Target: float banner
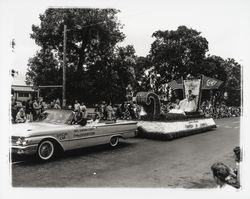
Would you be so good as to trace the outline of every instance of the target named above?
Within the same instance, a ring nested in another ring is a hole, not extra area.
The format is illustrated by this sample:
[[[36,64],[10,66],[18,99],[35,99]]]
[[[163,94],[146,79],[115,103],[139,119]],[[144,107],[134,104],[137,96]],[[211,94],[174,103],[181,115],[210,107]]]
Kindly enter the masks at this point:
[[[214,89],[218,89],[223,82],[224,81],[216,80],[218,79],[208,77],[203,75],[202,80],[202,85],[201,89],[206,90]]]
[[[179,89],[183,89],[183,80],[184,79],[180,78],[176,80],[174,80],[168,83],[168,84],[172,89],[173,90]]]
[[[201,80],[199,79],[195,79],[193,80],[184,80],[184,93],[186,98],[189,94],[188,90],[189,91],[190,90],[192,91],[192,95],[195,95],[196,99],[195,100],[197,104],[199,98],[200,92],[200,86]]]

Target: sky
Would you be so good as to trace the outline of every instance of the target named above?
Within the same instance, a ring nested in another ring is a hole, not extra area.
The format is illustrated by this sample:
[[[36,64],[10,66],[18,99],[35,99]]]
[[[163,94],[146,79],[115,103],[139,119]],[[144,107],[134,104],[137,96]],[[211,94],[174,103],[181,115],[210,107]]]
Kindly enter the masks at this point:
[[[124,26],[123,31],[127,37],[120,45],[122,46],[130,44],[134,45],[137,55],[144,56],[148,54],[151,44],[153,42],[152,33],[158,30],[176,30],[178,26],[183,25],[200,31],[202,36],[208,40],[209,44],[209,54],[220,56],[223,58],[233,58],[241,64],[244,64],[246,54],[243,49],[247,48],[246,38],[250,35],[249,21],[250,17],[249,11],[250,5],[250,1],[244,0],[233,1],[229,0],[213,1],[215,0],[205,1],[191,0],[187,1],[181,0],[169,1],[167,0],[163,1],[159,0],[151,1],[134,1],[130,0],[124,1],[50,1],[51,3],[47,1],[12,1],[2,0],[4,7],[10,9],[4,9],[0,16],[9,21],[9,43],[14,37],[16,44],[14,52],[11,52],[11,64],[13,68],[19,71],[17,82],[22,82],[27,69],[28,59],[33,56],[38,49],[38,47],[30,37],[32,23],[33,24],[39,25],[39,14],[43,13],[49,7],[80,7],[105,8],[110,7],[119,9],[121,11],[117,17]]]

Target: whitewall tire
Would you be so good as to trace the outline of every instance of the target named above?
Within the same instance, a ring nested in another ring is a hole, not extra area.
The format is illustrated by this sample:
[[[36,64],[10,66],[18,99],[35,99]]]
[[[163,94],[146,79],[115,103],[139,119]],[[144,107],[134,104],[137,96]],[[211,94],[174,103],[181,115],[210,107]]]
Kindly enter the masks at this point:
[[[38,148],[37,155],[39,159],[45,161],[50,159],[54,156],[55,150],[55,148],[53,142],[49,140],[45,140],[40,143]]]
[[[118,145],[119,141],[119,137],[115,136],[110,138],[110,142],[109,142],[112,147],[116,147]]]

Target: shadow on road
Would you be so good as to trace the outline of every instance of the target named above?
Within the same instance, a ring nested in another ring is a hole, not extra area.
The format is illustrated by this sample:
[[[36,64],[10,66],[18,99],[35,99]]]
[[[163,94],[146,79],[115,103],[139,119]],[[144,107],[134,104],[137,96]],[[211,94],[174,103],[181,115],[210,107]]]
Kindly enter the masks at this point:
[[[78,158],[83,156],[87,156],[93,154],[97,154],[107,152],[109,151],[118,152],[121,150],[122,150],[127,147],[133,147],[134,143],[122,142],[121,142],[115,147],[111,147],[110,145],[106,144],[88,147],[77,149],[72,150],[64,152],[61,153],[56,155],[56,157],[51,160],[47,161],[39,161],[34,155],[32,156],[28,156],[12,154],[10,157],[10,163],[13,164],[18,164],[20,167],[21,165],[25,166],[29,165],[30,166],[38,164],[41,164],[49,162],[54,162],[63,161],[69,159],[73,159]]]

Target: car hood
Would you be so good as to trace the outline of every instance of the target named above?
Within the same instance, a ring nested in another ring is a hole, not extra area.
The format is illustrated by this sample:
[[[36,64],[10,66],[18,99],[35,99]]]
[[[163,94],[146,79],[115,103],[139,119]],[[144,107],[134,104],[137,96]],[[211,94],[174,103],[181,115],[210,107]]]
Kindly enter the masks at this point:
[[[68,127],[68,125],[64,124],[54,124],[42,122],[34,122],[32,123],[28,123],[16,124],[12,125],[11,134],[13,136],[29,136],[37,134],[43,132],[49,132],[58,130],[62,128]]]

